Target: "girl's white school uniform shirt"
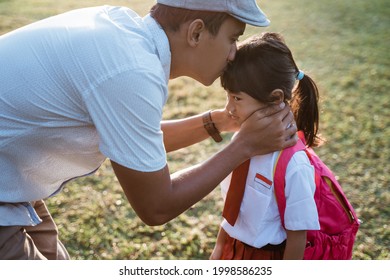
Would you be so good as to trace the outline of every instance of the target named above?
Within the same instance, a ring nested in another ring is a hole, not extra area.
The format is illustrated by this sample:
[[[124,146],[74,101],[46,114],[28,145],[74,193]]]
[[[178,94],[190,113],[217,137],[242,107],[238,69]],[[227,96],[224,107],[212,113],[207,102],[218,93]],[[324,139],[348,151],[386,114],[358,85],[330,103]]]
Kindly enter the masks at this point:
[[[287,237],[286,232],[282,225],[274,192],[273,177],[274,167],[280,151],[274,153],[258,156],[251,158],[244,195],[241,205],[238,217],[234,226],[231,225],[224,219],[221,225],[230,236],[254,247],[260,248],[268,244],[281,244]],[[317,210],[314,199],[315,185],[314,169],[304,151],[300,151],[294,154],[287,167],[285,180],[286,182],[285,193],[286,197],[285,226],[287,230],[316,230],[320,229]],[[221,189],[223,198],[225,201],[231,178],[231,173],[226,179],[221,182]]]

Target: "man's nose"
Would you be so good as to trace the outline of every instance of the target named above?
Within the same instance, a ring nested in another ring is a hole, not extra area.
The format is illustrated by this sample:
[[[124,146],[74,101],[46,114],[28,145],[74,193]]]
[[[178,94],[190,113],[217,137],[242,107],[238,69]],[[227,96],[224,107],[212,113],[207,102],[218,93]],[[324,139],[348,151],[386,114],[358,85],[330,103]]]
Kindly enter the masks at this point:
[[[228,57],[228,62],[232,62],[234,60],[237,50],[237,46],[238,45],[234,44],[231,49]]]

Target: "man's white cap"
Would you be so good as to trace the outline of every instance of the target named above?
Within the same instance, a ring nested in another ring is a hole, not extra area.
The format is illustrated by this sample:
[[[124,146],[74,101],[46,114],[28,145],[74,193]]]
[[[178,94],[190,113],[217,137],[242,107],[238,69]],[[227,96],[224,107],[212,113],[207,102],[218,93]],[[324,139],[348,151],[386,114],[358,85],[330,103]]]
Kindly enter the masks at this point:
[[[256,0],[157,0],[157,3],[164,4],[164,5],[192,10],[210,11],[217,12],[224,12],[229,14],[235,18],[245,23],[255,26],[259,26],[263,27],[268,26],[270,22],[266,16],[256,3]]]

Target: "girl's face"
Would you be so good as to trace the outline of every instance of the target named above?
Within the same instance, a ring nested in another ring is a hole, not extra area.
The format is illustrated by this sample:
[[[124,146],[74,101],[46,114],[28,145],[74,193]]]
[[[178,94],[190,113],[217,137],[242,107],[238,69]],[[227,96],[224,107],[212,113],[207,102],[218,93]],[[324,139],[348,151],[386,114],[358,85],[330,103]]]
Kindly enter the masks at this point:
[[[233,93],[228,91],[227,96],[227,103],[226,107],[229,113],[230,117],[236,121],[241,125],[252,113],[262,108],[267,107],[267,104],[261,102],[247,94],[243,92]]]

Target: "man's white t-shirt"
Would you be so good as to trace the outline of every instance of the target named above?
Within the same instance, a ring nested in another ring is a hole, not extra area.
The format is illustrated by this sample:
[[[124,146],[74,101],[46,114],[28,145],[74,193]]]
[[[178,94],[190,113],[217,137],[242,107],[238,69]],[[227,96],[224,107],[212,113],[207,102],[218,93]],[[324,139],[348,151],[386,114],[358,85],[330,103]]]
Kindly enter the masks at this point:
[[[11,32],[0,37],[0,198],[0,225],[21,224],[36,224],[33,217],[26,217],[31,213],[23,208],[28,202],[46,198],[58,192],[68,180],[94,172],[106,158],[132,169],[146,172],[159,170],[166,165],[166,156],[160,123],[168,92],[167,87],[169,76],[171,56],[167,36],[150,14],[142,18],[131,10],[123,7],[102,6],[76,10],[42,20]]]

